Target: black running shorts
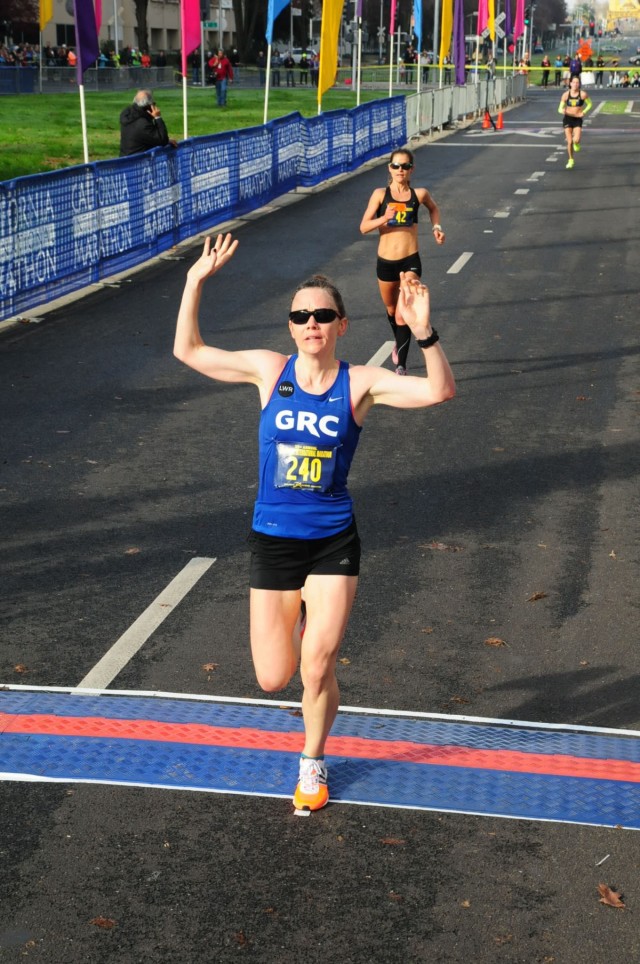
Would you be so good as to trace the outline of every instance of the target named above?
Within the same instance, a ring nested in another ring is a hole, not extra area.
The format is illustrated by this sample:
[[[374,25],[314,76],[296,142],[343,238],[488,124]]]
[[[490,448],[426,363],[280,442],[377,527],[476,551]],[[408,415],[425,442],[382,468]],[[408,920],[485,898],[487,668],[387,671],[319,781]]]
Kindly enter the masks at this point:
[[[318,539],[302,539],[284,538],[262,534],[252,529],[247,540],[251,552],[250,571],[250,588],[284,591],[301,589],[308,575],[334,575],[359,576],[361,545],[354,519],[349,527],[336,535]]]
[[[377,277],[379,281],[388,282],[400,282],[400,272],[406,272],[411,271],[421,278],[422,268],[420,256],[417,252],[403,259],[393,260],[389,260],[378,257],[377,262]]]

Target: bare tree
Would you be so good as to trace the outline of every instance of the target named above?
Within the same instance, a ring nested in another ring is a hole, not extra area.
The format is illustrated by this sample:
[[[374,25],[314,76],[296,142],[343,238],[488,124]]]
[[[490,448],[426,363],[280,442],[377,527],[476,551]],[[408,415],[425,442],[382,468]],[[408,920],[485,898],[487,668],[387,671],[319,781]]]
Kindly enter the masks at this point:
[[[148,33],[147,12],[149,0],[135,0],[136,22],[136,33],[138,45],[138,49],[143,51],[148,50]]]

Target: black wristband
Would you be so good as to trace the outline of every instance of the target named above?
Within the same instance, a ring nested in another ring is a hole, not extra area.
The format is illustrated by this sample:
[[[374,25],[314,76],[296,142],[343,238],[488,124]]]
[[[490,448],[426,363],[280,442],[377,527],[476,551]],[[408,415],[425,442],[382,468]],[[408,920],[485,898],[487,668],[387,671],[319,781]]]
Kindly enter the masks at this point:
[[[434,329],[432,329],[432,334],[428,338],[424,339],[416,339],[419,347],[424,349],[432,346],[439,341],[439,337],[438,332]]]

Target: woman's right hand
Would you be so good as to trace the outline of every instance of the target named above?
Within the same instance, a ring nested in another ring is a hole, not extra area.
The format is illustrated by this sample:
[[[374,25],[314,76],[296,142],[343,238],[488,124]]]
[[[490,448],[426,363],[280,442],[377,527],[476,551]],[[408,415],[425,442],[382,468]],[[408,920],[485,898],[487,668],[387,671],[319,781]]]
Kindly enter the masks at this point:
[[[225,235],[219,234],[213,246],[211,244],[211,236],[206,237],[202,254],[198,261],[191,267],[187,275],[189,281],[200,284],[213,275],[229,261],[235,252],[239,242],[229,234]]]

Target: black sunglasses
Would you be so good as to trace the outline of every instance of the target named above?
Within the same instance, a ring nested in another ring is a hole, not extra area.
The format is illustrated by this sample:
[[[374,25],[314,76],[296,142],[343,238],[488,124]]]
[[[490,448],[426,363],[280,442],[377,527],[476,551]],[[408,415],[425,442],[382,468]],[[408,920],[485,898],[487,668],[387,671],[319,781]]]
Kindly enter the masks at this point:
[[[413,165],[412,163],[406,163],[408,162],[402,163],[390,162],[389,166],[394,170],[402,169],[404,171],[408,171],[412,169]]]
[[[330,308],[309,309],[292,310],[289,314],[289,320],[296,325],[302,325],[306,324],[309,318],[313,316],[318,324],[330,323],[340,317],[339,313],[335,310]]]

